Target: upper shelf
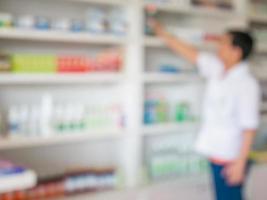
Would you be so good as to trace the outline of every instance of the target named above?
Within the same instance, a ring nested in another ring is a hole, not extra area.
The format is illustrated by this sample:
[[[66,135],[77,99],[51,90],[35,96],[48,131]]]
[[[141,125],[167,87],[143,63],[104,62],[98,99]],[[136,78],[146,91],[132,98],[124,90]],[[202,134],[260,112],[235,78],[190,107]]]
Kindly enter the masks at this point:
[[[192,6],[176,5],[178,4],[165,3],[167,4],[155,4],[157,8],[157,10],[161,12],[172,13],[183,14],[190,15],[194,15],[206,17],[211,17],[230,18],[234,16],[238,16],[235,12],[230,10],[226,10],[211,8],[200,7]],[[144,8],[148,6],[149,5],[154,5],[150,3],[144,3]]]
[[[0,150],[5,150],[21,148],[37,147],[44,146],[73,143],[78,142],[82,142],[88,140],[106,140],[115,139],[120,137],[125,133],[122,131],[117,130],[111,131],[113,130],[108,130],[106,131],[97,131],[88,133],[80,134],[71,134],[58,136],[44,137],[28,137],[6,138],[0,138]]]
[[[178,74],[174,74],[162,73],[158,72],[156,73],[146,73],[143,79],[145,83],[175,83],[179,82],[202,81],[201,77],[199,75],[195,74],[182,74],[176,73]]]
[[[105,34],[101,35],[86,33],[73,33],[69,32],[51,31],[26,30],[22,29],[13,29],[4,28],[0,29],[0,39],[19,40],[33,41],[50,42],[76,43],[83,44],[87,44],[108,45],[123,45],[125,42],[125,38],[120,36],[111,35]]]
[[[263,43],[261,43],[257,45],[256,49],[257,53],[267,53],[267,44]]]
[[[7,74],[0,74],[0,85],[4,85],[25,84],[71,84],[88,83],[107,84],[111,83],[115,83],[121,80],[123,75],[122,75],[118,73],[100,73],[82,74],[84,73],[78,74],[25,74],[11,74],[5,73]]]
[[[150,47],[160,47],[162,48],[166,47],[166,46],[162,40],[156,37],[151,36],[147,36],[145,39],[145,46]],[[211,50],[215,48],[215,44],[210,42],[205,42],[207,43],[198,44],[194,44],[197,48],[207,50]]]
[[[263,102],[265,103],[262,103],[261,108],[263,111],[267,111],[267,102]]]
[[[262,23],[267,24],[267,14],[251,14],[250,13],[249,18],[251,22]]]
[[[147,36],[145,39],[144,43],[146,47],[154,47],[163,48],[167,48],[167,47],[162,40],[156,37],[151,36]],[[216,46],[216,44],[211,42],[205,42],[207,43],[198,44],[194,44],[195,47],[202,50],[215,50]],[[264,44],[259,44],[256,48],[256,52],[259,53],[267,53],[267,45],[263,43]]]

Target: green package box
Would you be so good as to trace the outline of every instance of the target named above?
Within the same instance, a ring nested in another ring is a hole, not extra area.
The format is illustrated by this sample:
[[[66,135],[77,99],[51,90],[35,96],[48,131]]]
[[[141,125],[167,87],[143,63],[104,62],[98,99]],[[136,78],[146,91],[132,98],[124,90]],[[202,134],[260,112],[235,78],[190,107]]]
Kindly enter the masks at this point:
[[[168,107],[167,103],[163,102],[165,101],[160,101],[158,103],[157,101],[156,112],[157,117],[156,115],[157,121],[158,123],[167,122],[168,120],[168,115],[167,117],[168,111]]]
[[[189,121],[190,119],[190,108],[189,104],[185,103],[181,103],[177,105],[176,108],[176,114],[175,118],[176,122],[182,122]]]
[[[25,54],[17,54],[13,55],[11,60],[12,64],[12,71],[16,73],[56,73],[57,65],[57,57],[53,55],[43,55]]]

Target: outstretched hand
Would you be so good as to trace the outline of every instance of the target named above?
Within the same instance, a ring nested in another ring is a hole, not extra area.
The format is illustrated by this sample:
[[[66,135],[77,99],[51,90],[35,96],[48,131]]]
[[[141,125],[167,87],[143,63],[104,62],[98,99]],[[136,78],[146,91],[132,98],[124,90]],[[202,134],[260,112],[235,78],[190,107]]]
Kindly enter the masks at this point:
[[[151,19],[148,19],[148,24],[152,30],[155,30],[153,31],[157,34],[155,35],[160,35],[165,31],[163,26],[162,26],[160,22],[153,18],[149,18]]]

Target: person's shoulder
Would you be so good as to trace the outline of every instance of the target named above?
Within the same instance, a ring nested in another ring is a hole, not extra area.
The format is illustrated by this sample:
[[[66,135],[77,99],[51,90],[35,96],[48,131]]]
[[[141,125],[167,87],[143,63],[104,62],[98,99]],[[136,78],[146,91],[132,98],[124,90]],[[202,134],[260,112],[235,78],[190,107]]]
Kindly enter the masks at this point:
[[[202,59],[208,60],[210,62],[220,62],[221,64],[221,61],[218,56],[214,53],[208,52],[200,52],[198,57]]]
[[[219,58],[215,53],[204,52],[200,52],[198,56],[197,65],[200,69],[201,74],[205,77],[207,78],[211,78],[220,74],[223,69],[223,64],[221,60]]]
[[[259,86],[259,82],[256,77],[252,74],[250,70],[248,70],[248,72],[246,76],[246,80],[245,83],[252,86],[257,87]]]
[[[248,73],[244,76],[243,76],[238,85],[239,89],[243,92],[250,92],[255,91],[255,92],[259,91],[260,88],[259,83],[255,76],[250,73]]]

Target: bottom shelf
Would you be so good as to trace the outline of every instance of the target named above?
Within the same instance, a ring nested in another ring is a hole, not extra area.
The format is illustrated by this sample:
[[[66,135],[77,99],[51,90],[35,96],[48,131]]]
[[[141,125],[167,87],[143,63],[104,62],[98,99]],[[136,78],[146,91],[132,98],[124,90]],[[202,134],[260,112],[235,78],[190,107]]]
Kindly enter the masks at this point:
[[[69,196],[65,196],[56,198],[52,198],[49,200],[89,200],[87,199],[94,200],[104,200],[108,199],[113,200],[118,200],[118,199],[122,200],[121,196],[124,195],[125,191],[113,190],[109,190],[111,191],[105,191],[94,193],[88,193],[73,195]]]
[[[205,176],[202,182],[194,182],[194,186],[190,185],[190,180],[186,180],[187,184],[182,181],[184,180],[177,180],[169,181],[158,183],[151,184],[140,188],[117,191],[104,192],[99,194],[85,194],[69,197],[54,199],[52,200],[108,200],[153,200],[157,199],[164,200],[175,200],[179,199],[194,200],[213,200],[213,194],[209,176]],[[254,166],[247,185],[247,193],[250,199],[263,199],[266,195],[265,179],[267,167],[266,163],[265,165],[258,165]],[[195,176],[195,180],[199,180],[199,176]]]
[[[7,176],[0,178],[3,179],[0,183],[3,183],[0,187],[0,200],[20,200],[63,199],[72,199],[76,197],[80,200],[80,196],[88,198],[88,196],[92,196],[108,192],[116,191],[119,189],[123,188],[123,183],[119,181],[121,180],[120,174],[117,167],[108,167],[102,168],[98,167],[94,168],[84,167],[78,167],[72,170],[68,169],[64,172],[53,175],[54,176],[39,177],[36,182],[36,175],[34,183],[30,186],[26,188],[21,187],[19,184],[15,185],[14,183],[20,181],[25,182],[32,179],[32,177],[26,176],[20,177],[19,172],[11,174],[4,174]],[[12,187],[7,188],[3,181],[6,180],[6,183],[11,184],[13,183]],[[10,172],[11,170],[14,168],[10,168]],[[35,174],[34,172],[31,173]]]
[[[211,200],[212,196],[210,190],[210,180],[209,176],[197,176],[197,177],[177,179],[173,180],[169,180],[161,182],[148,184],[140,187],[129,189],[121,190],[105,191],[98,193],[86,193],[73,196],[57,198],[51,199],[54,200],[104,200],[152,200],[156,199],[165,200],[184,199],[191,200],[196,199],[197,195],[204,197],[197,200]],[[194,193],[193,195],[190,193]]]

